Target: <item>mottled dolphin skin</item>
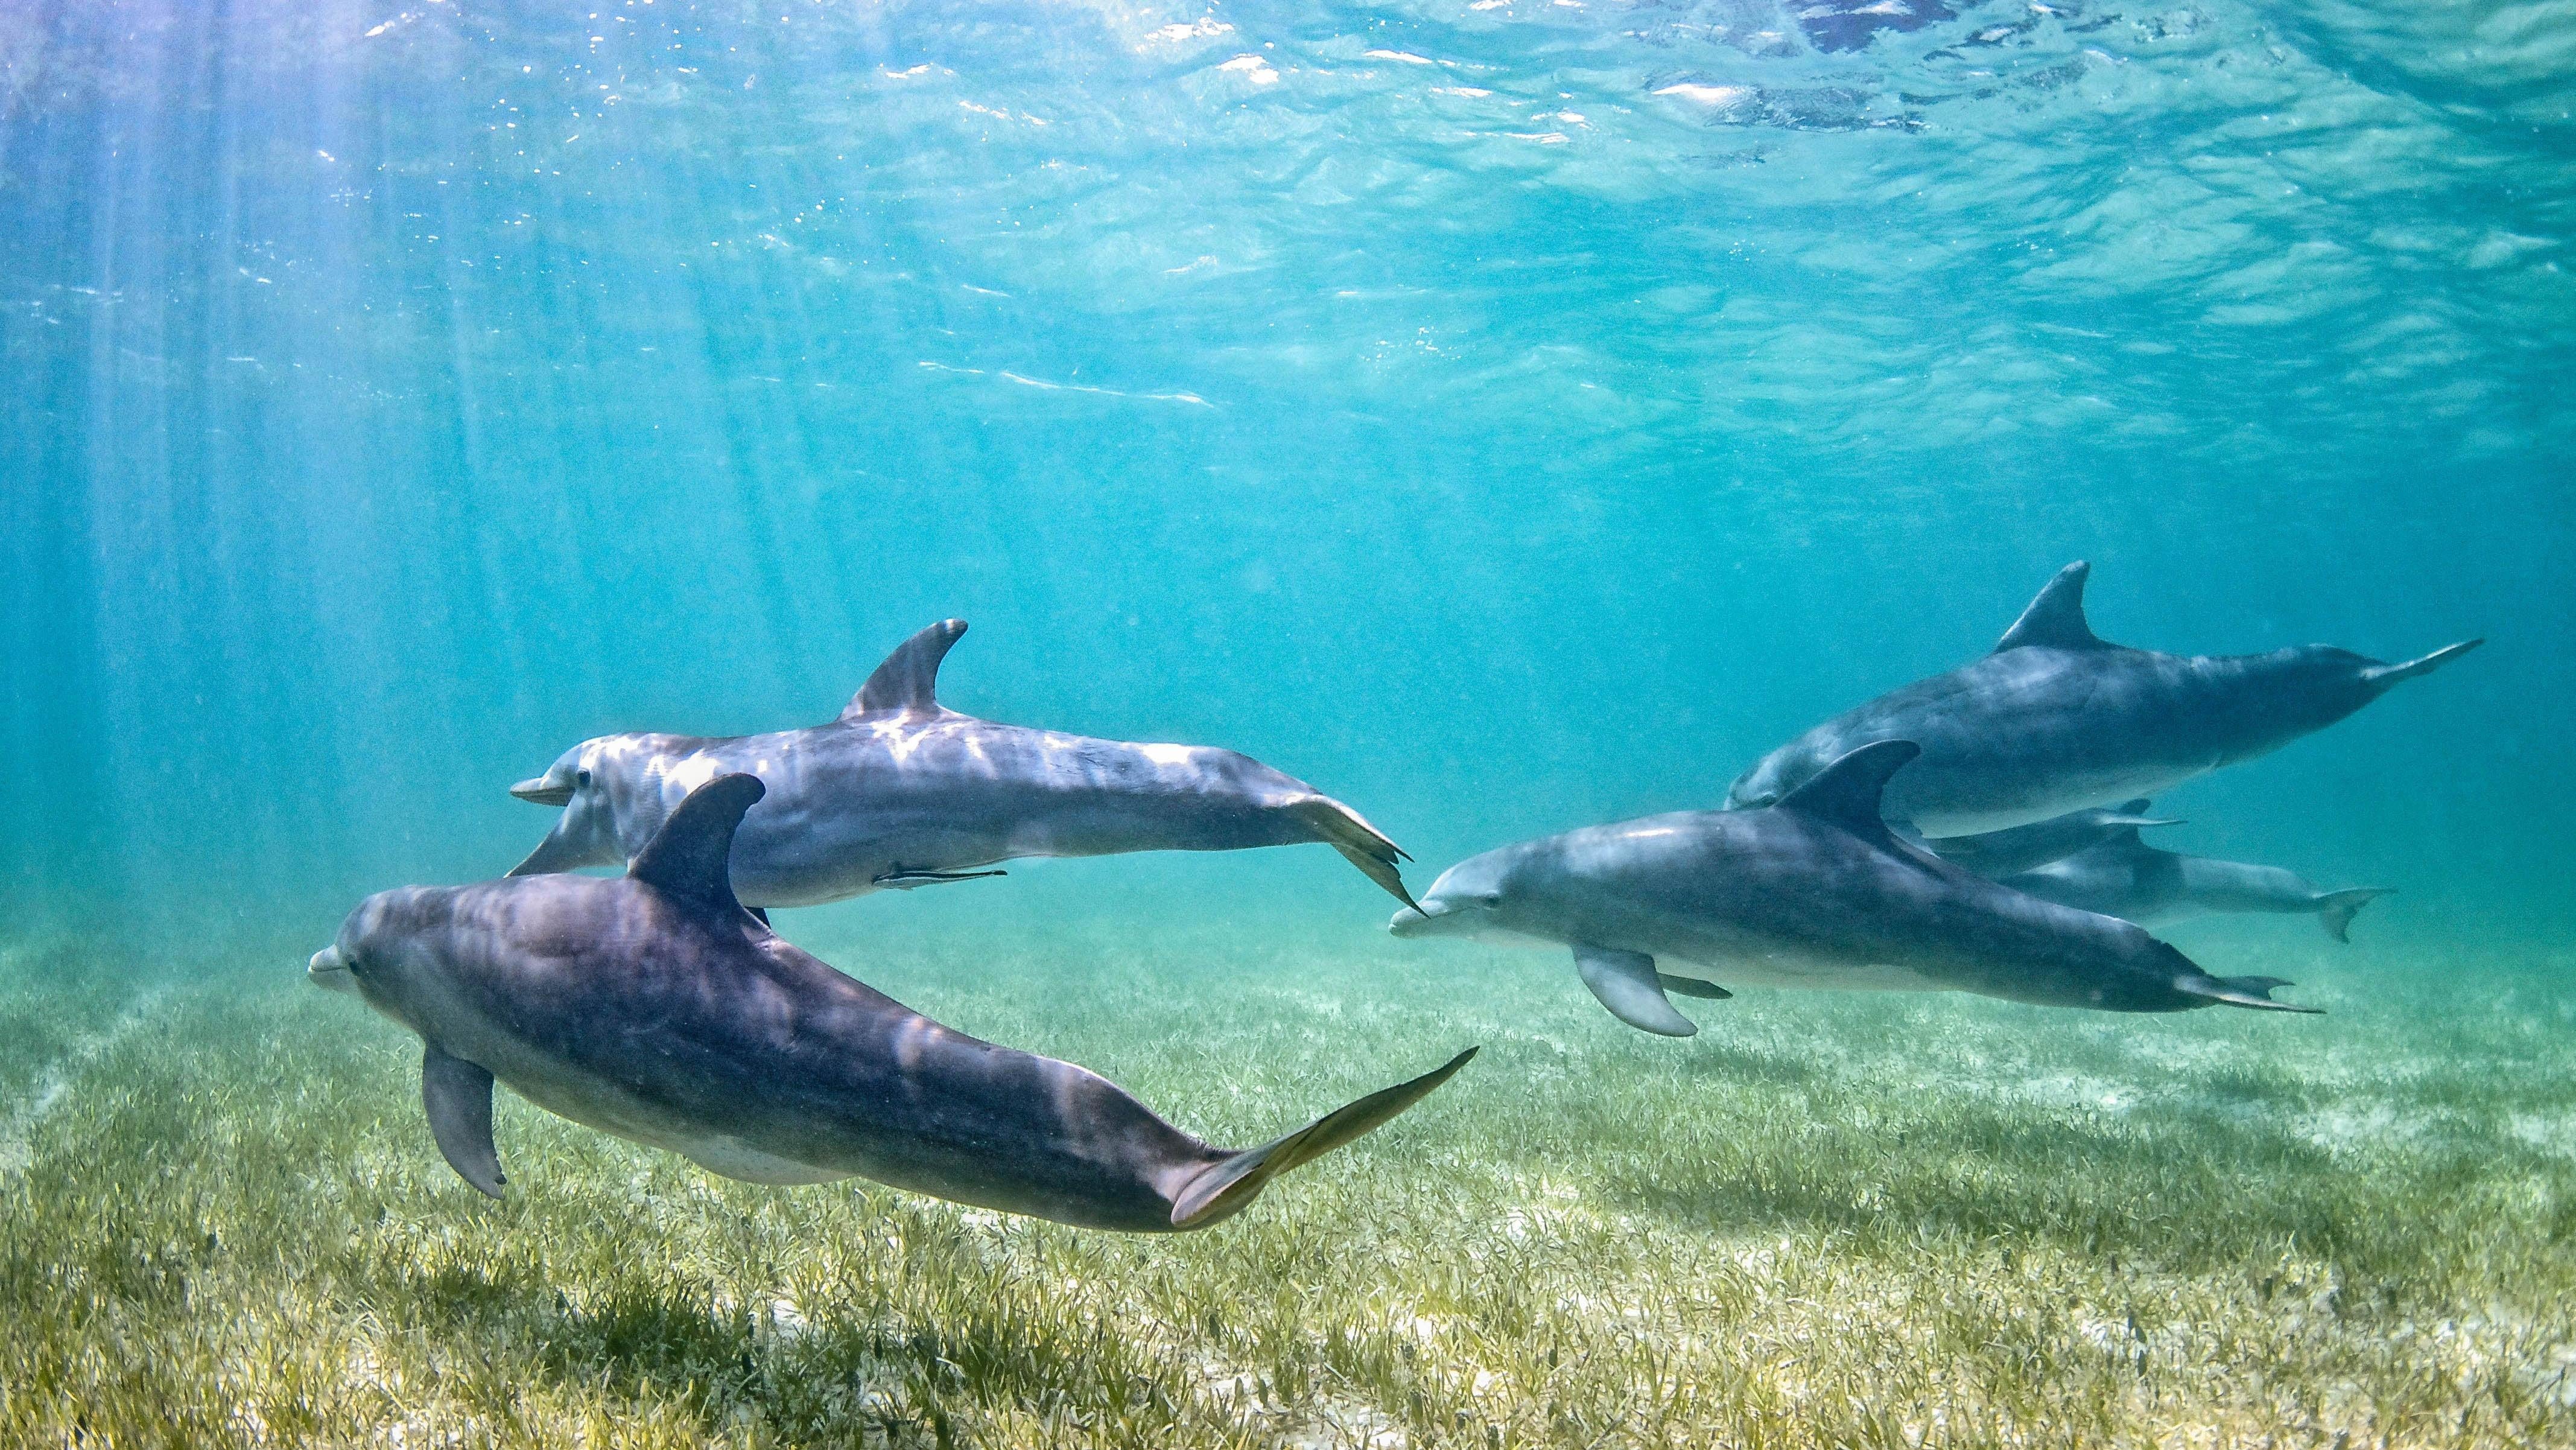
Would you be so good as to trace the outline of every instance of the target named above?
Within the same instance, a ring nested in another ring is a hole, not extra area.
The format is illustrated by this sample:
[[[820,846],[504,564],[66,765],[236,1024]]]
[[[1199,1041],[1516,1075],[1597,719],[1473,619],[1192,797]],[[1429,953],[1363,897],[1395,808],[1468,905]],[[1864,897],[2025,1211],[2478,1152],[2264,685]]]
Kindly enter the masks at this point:
[[[511,874],[530,875],[621,863],[638,853],[687,794],[722,773],[755,773],[772,792],[745,822],[731,866],[739,899],[754,907],[814,905],[870,892],[1003,874],[973,869],[1020,857],[1083,856],[1150,850],[1219,850],[1311,842],[1328,843],[1398,900],[1412,902],[1396,864],[1405,854],[1346,805],[1243,754],[1218,748],[1111,741],[991,722],[945,709],[934,696],[939,663],[968,626],[952,618],[918,632],[883,662],[836,720],[818,727],[725,739],[635,732],[594,738],[566,752],[542,775],[510,788],[521,799],[565,808],[549,835]]]
[[[2144,814],[2150,802],[2138,798],[2114,809],[2086,808],[2025,826],[1974,835],[1926,839],[1916,842],[1945,860],[1990,879],[2000,879],[2054,862],[2138,828],[2183,824],[2179,818],[2151,818]]]
[[[2287,869],[2196,857],[2150,847],[2128,829],[2099,844],[2036,869],[2005,877],[2002,884],[2045,900],[2150,926],[2210,913],[2315,914],[2328,936],[2347,943],[2349,923],[2362,906],[2394,888],[2358,888],[2327,892]]]
[[[1913,740],[1923,747],[1922,759],[1891,785],[1887,812],[1930,837],[1953,837],[2024,826],[2074,810],[2157,793],[2208,771],[2261,756],[2357,711],[2399,682],[2429,673],[2483,642],[2470,640],[2394,665],[2328,646],[2299,646],[2256,655],[2183,657],[2112,645],[2095,637],[2084,618],[2081,595],[2090,567],[2081,561],[2068,565],[2035,599],[1989,655],[1965,666],[1899,689],[1824,722],[1763,758],[1732,785],[1729,804],[1742,809],[1769,805],[1857,746],[1884,738]]]
[[[2139,1012],[2175,1011],[2222,1004],[2285,1011],[2313,1011],[2267,999],[2278,978],[2216,978],[2133,924],[2043,901],[1972,874],[1898,840],[1880,818],[1881,796],[1890,776],[1920,753],[1910,741],[1861,746],[1767,809],[1675,813],[1579,830],[1489,851],[1452,867],[1389,927],[1399,937],[1454,935],[1532,938],[1571,946],[1581,978],[1613,1015],[1646,1031],[1685,1037],[1697,1031],[1664,994],[1726,996],[1725,986],[1964,991],[2028,1003]]]
[[[719,1175],[761,1183],[804,1184],[858,1176],[955,1201],[1089,1227],[1150,1233],[1202,1228],[1243,1209],[1271,1179],[1384,1123],[1445,1081],[1474,1051],[1427,1075],[1359,1100],[1272,1144],[1241,1152],[1212,1147],[1164,1121],[1112,1083],[1078,1066],[982,1042],[915,1013],[771,934],[733,895],[726,863],[738,826],[764,788],[754,776],[734,774],[705,785],[678,808],[621,879],[549,874],[452,888],[402,888],[368,898],[308,966],[315,983],[355,994],[424,1039],[423,1102],[442,1155],[473,1187],[498,1198],[504,1181],[492,1135],[492,1086],[497,1079],[545,1110],[639,1143],[680,1153]]]

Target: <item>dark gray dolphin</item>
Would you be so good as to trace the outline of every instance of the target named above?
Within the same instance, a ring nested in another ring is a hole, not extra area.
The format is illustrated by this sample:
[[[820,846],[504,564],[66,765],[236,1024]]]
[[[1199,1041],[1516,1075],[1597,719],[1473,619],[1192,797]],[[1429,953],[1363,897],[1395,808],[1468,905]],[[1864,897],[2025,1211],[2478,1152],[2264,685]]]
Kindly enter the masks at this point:
[[[2330,937],[2345,943],[2351,918],[2369,902],[2394,888],[2357,888],[2327,892],[2287,869],[2190,856],[2147,846],[2133,830],[2123,830],[2110,839],[2052,863],[2004,878],[2003,884],[2045,900],[2150,926],[2210,913],[2314,914]]]
[[[635,732],[594,738],[564,753],[544,774],[510,788],[521,799],[565,808],[549,835],[511,874],[530,875],[625,862],[643,848],[681,800],[719,774],[755,773],[772,792],[745,822],[732,864],[736,892],[753,907],[819,904],[869,892],[1002,874],[973,869],[1020,857],[1083,856],[1147,850],[1219,850],[1311,842],[1329,844],[1397,899],[1412,902],[1396,864],[1405,854],[1348,806],[1245,755],[1219,748],[1112,741],[995,723],[948,710],[934,697],[938,667],[968,625],[953,618],[919,632],[882,662],[837,720],[818,727],[725,739]]]
[[[1397,936],[1461,935],[1569,944],[1583,981],[1616,1017],[1646,1031],[1688,1037],[1698,1029],[1670,1005],[1668,990],[1723,998],[1727,985],[1963,991],[2029,1003],[2141,1012],[2175,1011],[2221,1004],[2285,1011],[2314,1011],[2267,999],[2278,978],[2216,978],[2133,924],[2043,901],[1979,877],[1901,842],[1883,824],[1879,805],[1888,777],[1920,753],[1913,743],[1890,741],[1860,747],[1766,809],[1664,814],[1506,846],[1455,865],[1389,926]]]
[[[2083,617],[2082,592],[2090,566],[2070,564],[2038,595],[1990,654],[1964,667],[1900,688],[1823,723],[1767,755],[1733,784],[1729,804],[1743,809],[1771,804],[1855,747],[1875,740],[1908,739],[1923,746],[1923,758],[1891,785],[1886,803],[1891,819],[1906,820],[1928,837],[1952,837],[2026,825],[2084,807],[2152,795],[2213,769],[2260,756],[2356,712],[2399,682],[2429,673],[2483,642],[2471,639],[2394,665],[2328,646],[2299,646],[2256,655],[2182,657],[2109,644],[2095,637]]]
[[[1217,1149],[1165,1122],[1111,1082],[1075,1065],[981,1042],[911,1011],[776,937],[737,901],[726,861],[744,814],[763,793],[756,777],[726,775],[691,794],[620,878],[555,875],[379,893],[361,904],[308,969],[316,983],[351,992],[424,1039],[423,1100],[440,1151],[468,1183],[497,1198],[504,1182],[492,1136],[492,1085],[498,1079],[541,1108],[629,1140],[680,1153],[724,1177],[793,1185],[858,1176],[951,1200],[1095,1228],[1159,1233],[1207,1226],[1244,1208],[1271,1179],[1383,1124],[1445,1081],[1474,1049],[1429,1074],[1359,1100],[1263,1148]]]
[[[2137,828],[2183,824],[2179,818],[2152,818],[2145,815],[2149,801],[2137,798],[2114,809],[2086,808],[2025,826],[1973,835],[1925,839],[1916,842],[1946,860],[1989,879],[1999,879],[2062,859]]]

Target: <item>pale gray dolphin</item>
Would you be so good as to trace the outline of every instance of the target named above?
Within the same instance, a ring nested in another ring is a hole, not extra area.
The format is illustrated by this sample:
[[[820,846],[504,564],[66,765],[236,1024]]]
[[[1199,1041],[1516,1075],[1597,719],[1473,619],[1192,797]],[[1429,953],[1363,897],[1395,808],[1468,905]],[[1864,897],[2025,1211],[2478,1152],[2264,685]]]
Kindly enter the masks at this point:
[[[2144,815],[2150,802],[2138,798],[2114,809],[2086,808],[2028,825],[1982,834],[1925,839],[1916,842],[1942,858],[1989,879],[1999,879],[2061,860],[2118,835],[2123,831],[2182,824],[2180,818],[2155,818]]]
[[[2431,672],[2483,642],[2470,639],[2403,663],[2388,664],[2330,646],[2299,646],[2256,655],[2183,657],[2112,645],[2095,637],[2083,616],[2082,593],[2090,566],[2071,563],[2038,595],[1990,654],[1966,666],[1908,685],[1824,722],[1767,755],[1733,784],[1729,804],[1741,808],[1769,805],[1860,744],[1887,739],[1910,739],[1923,746],[1923,758],[1890,786],[1886,810],[1929,837],[1954,837],[2027,825],[2078,809],[2156,793],[2216,768],[2255,758],[2350,715],[2398,683]]]
[[[2150,926],[2210,913],[2312,914],[2331,938],[2346,943],[2351,919],[2364,905],[2394,888],[2357,888],[2327,892],[2287,869],[2184,855],[2147,846],[2133,830],[2124,830],[2103,842],[2056,861],[2003,879],[2004,885],[2053,902]]]
[[[1492,850],[1452,867],[1389,927],[1397,935],[1536,939],[1569,945],[1582,980],[1616,1017],[1646,1031],[1688,1037],[1698,1029],[1669,1003],[1668,990],[1725,997],[1727,985],[1963,991],[2030,1003],[2140,1012],[2177,1011],[2219,1004],[2283,1011],[2315,1011],[2267,999],[2279,978],[2216,978],[2133,924],[2043,901],[1962,870],[1894,837],[1879,814],[1887,779],[1921,752],[1909,741],[1861,746],[1766,809],[1674,813],[1584,829]]]
[[[738,825],[764,789],[757,778],[735,773],[705,785],[682,803],[621,878],[553,875],[379,893],[362,903],[308,968],[314,982],[355,994],[424,1040],[423,1101],[442,1155],[473,1187],[498,1198],[504,1181],[492,1135],[492,1086],[497,1079],[544,1109],[628,1140],[680,1153],[719,1175],[768,1184],[804,1184],[858,1176],[950,1200],[1089,1227],[1145,1232],[1201,1228],[1241,1210],[1275,1177],[1379,1126],[1440,1085],[1474,1054],[1358,1101],[1260,1149],[1216,1149],[1164,1121],[1112,1083],[1078,1066],[982,1042],[915,1013],[781,940],[738,903],[726,868]]]
[[[755,773],[772,793],[746,820],[733,860],[734,889],[752,907],[810,905],[874,891],[1003,874],[973,869],[1022,857],[1083,856],[1147,850],[1218,850],[1311,842],[1329,844],[1398,900],[1412,902],[1395,864],[1406,855],[1348,806],[1248,756],[1220,748],[1113,741],[995,723],[946,709],[935,697],[938,665],[968,626],[952,618],[917,633],[882,662],[836,721],[812,728],[725,739],[636,732],[593,738],[561,755],[544,774],[511,787],[513,796],[565,810],[547,837],[511,874],[527,875],[622,863],[638,853],[687,794],[723,773]]]

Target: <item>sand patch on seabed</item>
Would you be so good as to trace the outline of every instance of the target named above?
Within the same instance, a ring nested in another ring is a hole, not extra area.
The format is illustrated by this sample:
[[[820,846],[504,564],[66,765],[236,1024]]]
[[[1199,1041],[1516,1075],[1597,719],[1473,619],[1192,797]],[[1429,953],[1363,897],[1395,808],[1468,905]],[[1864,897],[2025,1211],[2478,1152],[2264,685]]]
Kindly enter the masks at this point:
[[[143,993],[105,1026],[75,1040],[32,1084],[22,1104],[0,1121],[0,1183],[13,1182],[30,1167],[34,1134],[62,1101],[84,1069],[140,1027],[167,997],[168,988],[154,988]]]

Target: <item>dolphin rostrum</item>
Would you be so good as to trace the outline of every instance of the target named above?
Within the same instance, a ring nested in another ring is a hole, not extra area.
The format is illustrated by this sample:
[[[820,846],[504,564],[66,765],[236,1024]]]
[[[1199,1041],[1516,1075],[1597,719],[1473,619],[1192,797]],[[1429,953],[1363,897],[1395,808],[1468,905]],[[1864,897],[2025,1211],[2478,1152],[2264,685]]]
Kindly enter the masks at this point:
[[[2155,794],[2211,770],[2260,756],[2356,712],[2396,684],[2431,672],[2483,642],[2470,639],[2402,663],[2388,664],[2331,646],[2301,646],[2242,656],[2175,656],[2110,644],[2091,633],[2081,598],[2090,566],[2069,564],[2038,595],[1990,654],[1970,664],[1894,691],[1822,723],[1765,756],[1732,785],[1729,804],[1741,808],[1769,805],[1857,746],[1877,740],[1906,739],[1922,745],[1923,757],[1890,787],[1887,813],[1930,837],[1960,836],[2026,825],[2077,809]]]
[[[1989,879],[2000,879],[2057,861],[2112,838],[2125,830],[2183,824],[2179,818],[2155,818],[2144,815],[2150,802],[2138,798],[2114,809],[2086,808],[2024,826],[1980,834],[1927,839],[1915,842],[1944,859]]]
[[[497,1079],[543,1109],[626,1139],[680,1153],[719,1175],[766,1184],[804,1184],[857,1176],[960,1202],[1094,1228],[1159,1233],[1204,1227],[1243,1209],[1270,1180],[1383,1124],[1439,1086],[1474,1054],[1359,1100],[1265,1146],[1238,1152],[1211,1146],[1167,1123],[1111,1082],[1078,1066],[979,1041],[913,1012],[778,938],[737,901],[727,860],[743,815],[764,792],[757,777],[733,773],[694,791],[619,878],[554,875],[382,892],[361,903],[308,969],[316,983],[355,994],[424,1039],[423,1100],[439,1150],[469,1184],[497,1198],[504,1182],[492,1135],[492,1086]]]
[[[2347,943],[2349,923],[2363,906],[2394,888],[2357,888],[2327,892],[2287,869],[2190,856],[2149,847],[2132,829],[2062,859],[2003,879],[2003,884],[2045,900],[2150,926],[2210,913],[2314,914],[2329,937]]]
[[[752,907],[811,905],[866,893],[1003,874],[978,868],[1021,857],[1080,856],[1163,849],[1218,850],[1309,842],[1328,843],[1399,901],[1412,901],[1397,869],[1405,854],[1352,809],[1296,779],[1230,749],[1097,739],[996,723],[949,710],[935,696],[937,668],[968,625],[954,618],[919,631],[882,663],[836,720],[818,727],[725,739],[635,732],[592,738],[561,755],[544,774],[511,787],[514,797],[564,809],[548,836],[511,874],[530,875],[625,862],[640,850],[687,794],[723,773],[758,774],[772,794],[745,822],[733,861],[733,888]]]
[[[1389,927],[1399,937],[1443,935],[1536,939],[1570,945],[1581,978],[1613,1016],[1649,1032],[1689,1037],[1697,1027],[1672,1007],[1667,991],[1725,998],[1728,985],[1963,991],[2030,1003],[2139,1012],[2175,1011],[2220,1004],[2284,1011],[2315,1011],[2267,999],[2278,978],[2216,978],[2133,924],[2039,900],[1963,870],[1898,840],[1880,818],[1881,796],[1890,776],[1921,752],[1912,742],[1884,741],[1859,747],[1767,808],[1664,814],[1505,846],[1453,866]]]

